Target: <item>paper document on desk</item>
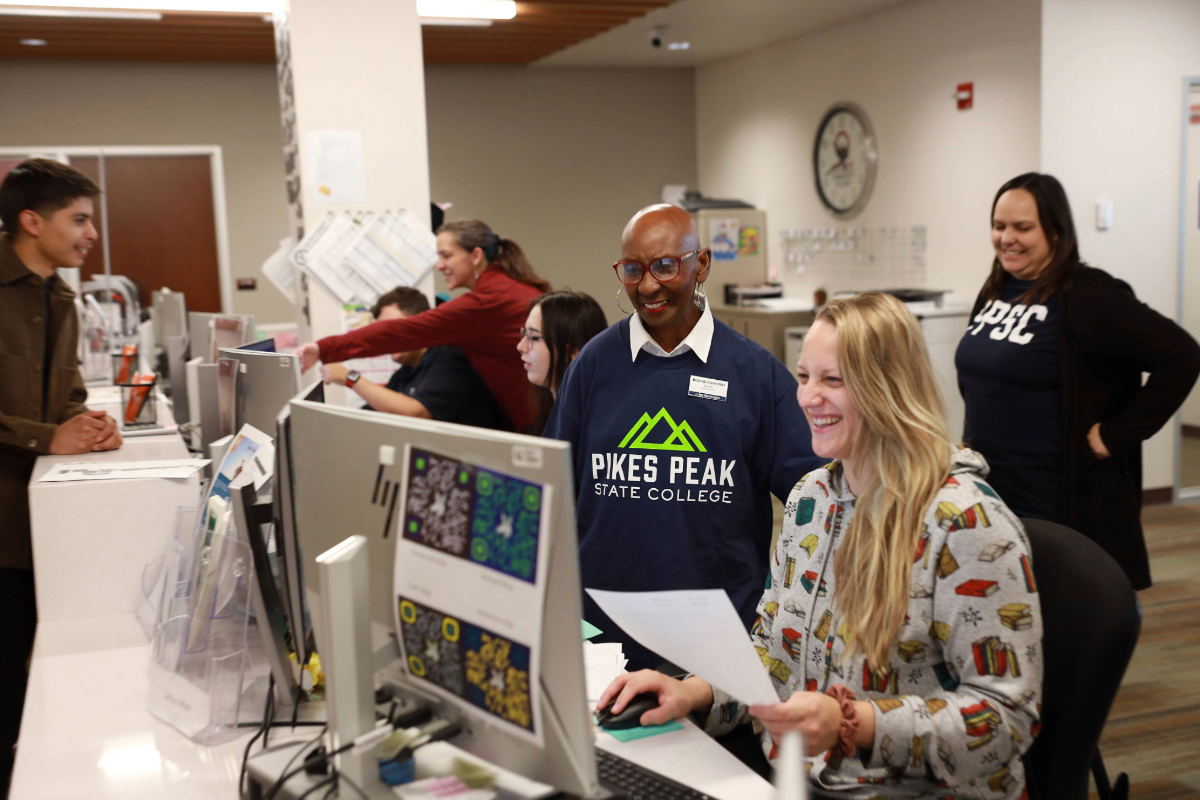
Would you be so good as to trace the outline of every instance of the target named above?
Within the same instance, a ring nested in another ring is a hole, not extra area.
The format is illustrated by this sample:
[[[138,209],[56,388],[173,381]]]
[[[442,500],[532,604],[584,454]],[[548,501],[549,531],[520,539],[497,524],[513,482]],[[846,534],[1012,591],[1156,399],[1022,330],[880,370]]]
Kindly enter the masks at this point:
[[[40,482],[57,482],[146,478],[186,479],[211,462],[207,459],[190,459],[124,462],[81,462],[61,464],[55,466],[38,480]]]
[[[599,643],[585,642],[583,646],[584,652],[585,680],[588,703],[596,703],[605,689],[617,677],[625,673],[628,660],[624,657],[622,645],[618,643]]]
[[[588,593],[606,614],[637,642],[748,705],[777,704],[779,700],[768,675],[735,608],[724,591],[719,589],[648,592],[616,592],[588,589]]]

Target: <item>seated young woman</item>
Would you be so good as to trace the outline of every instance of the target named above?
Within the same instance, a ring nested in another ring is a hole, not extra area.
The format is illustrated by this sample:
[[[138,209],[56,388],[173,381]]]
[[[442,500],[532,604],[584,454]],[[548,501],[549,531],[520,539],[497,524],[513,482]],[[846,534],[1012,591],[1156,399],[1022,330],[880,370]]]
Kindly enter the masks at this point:
[[[540,436],[544,431],[560,387],[568,367],[586,344],[608,326],[605,315],[597,302],[588,294],[567,290],[551,291],[532,300],[529,314],[517,345],[529,381],[535,388],[537,406],[529,433]]]
[[[798,729],[805,743],[810,781],[847,797],[889,796],[1021,798],[1025,783],[1022,757],[1039,729],[1042,670],[1040,610],[1024,528],[987,483],[987,464],[976,452],[951,445],[920,326],[898,299],[868,292],[827,304],[805,337],[800,358],[798,398],[810,426],[814,452],[837,460],[805,476],[791,492],[752,638],[778,693],[779,704],[747,707],[695,676],[679,681],[649,670],[622,676],[606,689],[597,706],[619,711],[637,693],[656,692],[660,705],[639,720],[647,726],[691,714],[715,736],[751,721],[759,728],[770,759],[782,734]]]

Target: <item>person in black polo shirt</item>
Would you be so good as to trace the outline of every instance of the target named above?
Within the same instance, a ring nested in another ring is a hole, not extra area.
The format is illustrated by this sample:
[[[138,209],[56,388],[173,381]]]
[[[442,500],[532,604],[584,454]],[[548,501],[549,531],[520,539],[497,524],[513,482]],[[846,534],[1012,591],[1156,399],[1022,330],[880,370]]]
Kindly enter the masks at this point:
[[[491,392],[459,348],[451,346],[441,346],[393,354],[392,359],[401,365],[385,386],[373,382],[348,369],[344,364],[322,365],[323,382],[349,386],[368,403],[368,408],[383,412],[509,431],[511,427]],[[430,309],[427,298],[417,289],[399,287],[381,296],[371,311],[377,320],[403,319]]]

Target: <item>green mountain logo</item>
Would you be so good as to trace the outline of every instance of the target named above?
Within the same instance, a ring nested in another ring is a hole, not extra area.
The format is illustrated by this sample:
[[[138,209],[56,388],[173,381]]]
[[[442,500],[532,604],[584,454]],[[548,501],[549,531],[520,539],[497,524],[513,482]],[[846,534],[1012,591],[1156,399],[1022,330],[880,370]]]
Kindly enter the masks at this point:
[[[661,450],[695,452],[707,452],[705,448],[687,422],[676,424],[664,406],[654,417],[645,412],[619,444],[618,448]],[[662,444],[645,442],[646,438],[661,420],[665,421],[673,432]]]

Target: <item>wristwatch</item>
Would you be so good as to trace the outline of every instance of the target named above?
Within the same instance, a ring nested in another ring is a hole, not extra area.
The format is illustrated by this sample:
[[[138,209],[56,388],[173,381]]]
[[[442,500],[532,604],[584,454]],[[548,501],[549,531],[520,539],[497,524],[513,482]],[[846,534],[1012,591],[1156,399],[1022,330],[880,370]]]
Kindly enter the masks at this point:
[[[352,370],[347,373],[345,381],[345,386],[352,387],[361,377],[361,373],[356,370]]]

